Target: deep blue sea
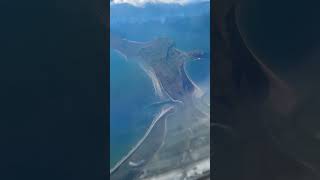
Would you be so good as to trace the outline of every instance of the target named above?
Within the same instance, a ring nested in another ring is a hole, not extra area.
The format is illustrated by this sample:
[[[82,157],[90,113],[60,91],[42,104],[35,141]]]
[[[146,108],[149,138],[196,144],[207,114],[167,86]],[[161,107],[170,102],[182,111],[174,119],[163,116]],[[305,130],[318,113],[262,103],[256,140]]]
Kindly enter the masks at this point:
[[[160,101],[155,95],[151,80],[137,64],[131,61],[127,61],[120,55],[111,49],[110,58],[110,96],[111,100],[110,105],[110,129],[110,164],[111,168],[123,155],[125,155],[144,133],[146,129],[152,120],[152,115],[157,112],[144,108],[152,103]],[[167,17],[165,21],[149,20],[151,21],[118,23],[111,24],[111,30],[130,40],[141,41],[149,41],[157,37],[168,37],[175,40],[177,48],[186,51],[194,49],[200,49],[210,53],[210,19],[207,11],[197,16]],[[210,58],[199,61],[190,62],[186,66],[188,73],[194,82],[200,86],[205,86],[204,89],[209,88]]]

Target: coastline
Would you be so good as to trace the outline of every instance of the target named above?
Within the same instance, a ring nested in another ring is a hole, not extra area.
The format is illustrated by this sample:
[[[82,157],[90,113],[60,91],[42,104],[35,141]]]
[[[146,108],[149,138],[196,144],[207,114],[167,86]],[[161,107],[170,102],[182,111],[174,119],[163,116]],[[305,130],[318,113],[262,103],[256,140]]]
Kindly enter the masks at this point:
[[[167,108],[160,113],[157,118],[155,118],[148,129],[145,134],[133,148],[117,163],[116,164],[113,168],[110,169],[110,175],[111,175],[117,171],[120,167],[122,165],[132,156],[145,141],[148,137],[150,133],[153,129],[156,124],[164,117],[165,119],[163,119],[164,121],[167,119],[164,116],[172,110],[173,110],[174,106],[171,106]]]

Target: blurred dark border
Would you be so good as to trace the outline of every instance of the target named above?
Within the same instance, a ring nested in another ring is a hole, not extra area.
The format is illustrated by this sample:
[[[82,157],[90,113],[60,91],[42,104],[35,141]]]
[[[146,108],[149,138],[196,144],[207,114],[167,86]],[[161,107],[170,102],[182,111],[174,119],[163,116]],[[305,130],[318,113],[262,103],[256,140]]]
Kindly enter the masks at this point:
[[[215,39],[214,20],[213,18],[214,14],[214,5],[215,1],[213,0],[211,0],[210,5],[210,33],[211,31],[210,38],[210,51],[212,55],[211,54],[210,67],[210,91],[211,89],[210,96],[210,123],[212,124],[214,123],[214,119],[213,102],[214,87],[213,89],[214,83],[214,79],[215,77],[213,71],[214,71],[214,67],[216,56],[214,52],[215,46],[216,46]],[[213,150],[215,146],[214,136],[213,131],[214,129],[211,125],[210,128],[210,179],[215,179],[214,172],[215,172],[214,167],[215,169],[214,159],[214,155]]]
[[[109,93],[108,82],[109,78],[108,67],[109,50],[108,46],[109,38],[108,28],[109,2],[100,0],[71,0],[39,1],[5,0],[0,2],[0,84],[0,180],[19,180],[23,179],[42,180],[105,180],[109,175],[109,142],[109,134],[108,111]]]

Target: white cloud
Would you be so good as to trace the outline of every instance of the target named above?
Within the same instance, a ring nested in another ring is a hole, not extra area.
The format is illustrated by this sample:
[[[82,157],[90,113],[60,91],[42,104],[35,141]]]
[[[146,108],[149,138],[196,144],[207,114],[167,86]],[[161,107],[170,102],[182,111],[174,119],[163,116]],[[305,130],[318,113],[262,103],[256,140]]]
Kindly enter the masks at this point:
[[[142,6],[147,3],[174,3],[183,4],[181,5],[193,2],[210,1],[208,0],[113,0],[112,3],[113,4],[117,4],[126,3],[131,4],[135,6]]]

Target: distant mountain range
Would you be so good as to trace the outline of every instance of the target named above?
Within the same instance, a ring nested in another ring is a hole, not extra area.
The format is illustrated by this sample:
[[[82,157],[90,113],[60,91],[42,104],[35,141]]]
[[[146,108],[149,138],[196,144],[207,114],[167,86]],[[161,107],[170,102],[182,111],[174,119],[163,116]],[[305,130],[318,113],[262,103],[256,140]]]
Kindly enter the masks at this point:
[[[205,1],[207,2],[202,1],[202,2],[193,3],[189,3],[184,5],[172,3],[168,4],[169,3],[148,3],[141,7],[134,6],[130,4],[112,4],[110,7],[110,25],[121,23],[143,23],[151,20],[154,21],[164,21],[169,18],[176,17],[188,17],[205,15],[210,13],[210,1]]]

